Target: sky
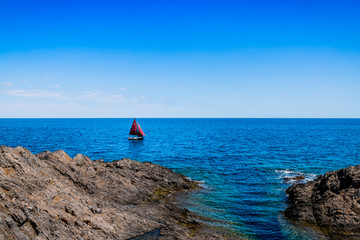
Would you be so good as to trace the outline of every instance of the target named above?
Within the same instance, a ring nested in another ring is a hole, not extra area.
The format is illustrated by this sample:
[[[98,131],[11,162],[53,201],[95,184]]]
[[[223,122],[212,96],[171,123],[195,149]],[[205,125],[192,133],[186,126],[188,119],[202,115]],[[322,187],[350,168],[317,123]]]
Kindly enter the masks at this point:
[[[228,1],[136,1],[71,1],[1,0],[0,5],[0,118],[47,118],[174,117],[297,118],[360,118],[360,1],[309,1],[305,0],[279,1]]]

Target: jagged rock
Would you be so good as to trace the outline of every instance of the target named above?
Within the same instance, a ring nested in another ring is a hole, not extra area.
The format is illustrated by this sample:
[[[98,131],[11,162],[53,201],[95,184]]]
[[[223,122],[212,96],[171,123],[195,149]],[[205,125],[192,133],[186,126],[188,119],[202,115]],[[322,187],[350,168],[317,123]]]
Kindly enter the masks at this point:
[[[329,172],[312,181],[302,184],[297,184],[293,185],[286,190],[289,198],[289,206],[284,213],[286,217],[295,222],[313,226],[319,228],[329,235],[333,238],[345,239],[360,239],[360,165],[358,165],[335,171]]]
[[[220,235],[213,232],[195,220],[195,215],[186,210],[181,209],[169,201],[168,195],[175,192],[181,192],[197,188],[199,184],[189,180],[184,176],[163,167],[148,162],[142,163],[126,159],[105,163],[101,160],[93,161],[84,155],[78,154],[72,159],[63,151],[45,152],[35,155],[25,148],[19,147],[13,148],[0,146],[0,239],[119,239],[126,239],[135,238],[155,231],[159,239],[223,239]]]

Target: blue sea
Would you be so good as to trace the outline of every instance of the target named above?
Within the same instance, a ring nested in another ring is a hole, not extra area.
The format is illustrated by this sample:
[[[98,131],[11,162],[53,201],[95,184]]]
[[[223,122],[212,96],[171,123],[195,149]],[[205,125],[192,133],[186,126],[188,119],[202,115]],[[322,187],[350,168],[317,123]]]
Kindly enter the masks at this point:
[[[313,179],[319,174],[360,163],[360,119],[137,119],[146,135],[145,141],[129,141],[127,137],[133,119],[0,119],[0,144],[14,147],[19,145],[27,148],[35,154],[47,150],[52,151],[63,149],[72,157],[79,152],[93,159],[102,159],[109,161],[124,158],[129,158],[140,161],[148,161],[165,166],[185,175],[194,180],[201,182],[203,189],[184,196],[180,204],[204,217],[210,217],[215,220],[209,223],[217,229],[235,237],[251,239],[326,239],[328,238],[315,230],[290,224],[283,216],[282,212],[287,207],[285,190],[293,183],[283,179],[303,174],[305,181]]]

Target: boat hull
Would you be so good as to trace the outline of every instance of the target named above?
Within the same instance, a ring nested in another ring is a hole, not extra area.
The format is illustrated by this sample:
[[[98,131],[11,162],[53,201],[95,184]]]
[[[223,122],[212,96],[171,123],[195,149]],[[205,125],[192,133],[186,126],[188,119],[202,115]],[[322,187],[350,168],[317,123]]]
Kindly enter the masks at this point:
[[[141,137],[135,136],[137,137],[128,137],[128,140],[142,140],[145,138]]]

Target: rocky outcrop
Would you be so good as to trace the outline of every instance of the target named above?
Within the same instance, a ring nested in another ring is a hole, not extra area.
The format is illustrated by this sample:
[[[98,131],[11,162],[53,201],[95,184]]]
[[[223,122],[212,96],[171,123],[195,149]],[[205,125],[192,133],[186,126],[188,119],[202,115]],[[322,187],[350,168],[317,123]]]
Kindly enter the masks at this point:
[[[194,219],[194,215],[185,209],[181,209],[169,201],[169,194],[176,192],[182,192],[197,188],[197,183],[189,180],[185,177],[161,166],[146,162],[142,163],[126,159],[106,163],[100,160],[94,161],[83,155],[79,154],[72,159],[63,151],[45,152],[35,155],[25,148],[19,147],[13,148],[0,146],[0,239],[68,239],[147,239],[141,235],[149,234],[155,239],[221,239],[222,237],[212,232]]]
[[[346,239],[360,239],[360,165],[358,165],[336,171],[329,172],[312,181],[302,184],[296,184],[288,188],[287,192],[289,199],[289,206],[285,213],[286,217],[293,221],[319,228],[333,238]]]

